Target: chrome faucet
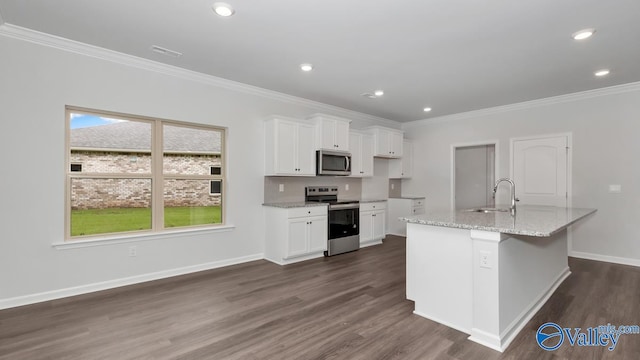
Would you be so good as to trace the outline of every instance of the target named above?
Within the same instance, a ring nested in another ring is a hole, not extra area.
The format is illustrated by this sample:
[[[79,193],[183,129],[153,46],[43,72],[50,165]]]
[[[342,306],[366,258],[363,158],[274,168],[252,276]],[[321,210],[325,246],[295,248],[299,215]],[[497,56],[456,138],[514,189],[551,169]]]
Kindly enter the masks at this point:
[[[502,178],[497,180],[493,189],[493,198],[495,199],[496,194],[499,184],[504,181],[510,183],[511,187],[511,205],[509,209],[510,209],[511,215],[515,215],[516,211],[516,202],[520,201],[519,199],[515,197],[515,185],[514,181],[508,178]]]

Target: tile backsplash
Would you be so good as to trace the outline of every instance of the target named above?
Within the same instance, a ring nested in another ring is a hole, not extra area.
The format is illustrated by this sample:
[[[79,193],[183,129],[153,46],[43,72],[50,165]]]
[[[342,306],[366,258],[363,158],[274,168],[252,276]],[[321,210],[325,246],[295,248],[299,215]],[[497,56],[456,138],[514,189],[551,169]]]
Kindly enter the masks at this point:
[[[362,180],[359,178],[339,177],[333,176],[317,176],[315,177],[264,177],[264,203],[293,202],[304,201],[305,194],[304,193],[306,186],[339,186],[338,199],[360,200],[362,191]],[[281,183],[284,191],[280,192]]]

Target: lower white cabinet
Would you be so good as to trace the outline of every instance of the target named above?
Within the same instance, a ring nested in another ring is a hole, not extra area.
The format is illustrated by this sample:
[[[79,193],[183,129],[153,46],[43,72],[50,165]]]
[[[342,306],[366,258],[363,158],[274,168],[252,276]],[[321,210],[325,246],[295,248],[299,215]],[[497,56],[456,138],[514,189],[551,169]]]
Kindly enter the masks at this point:
[[[380,202],[360,203],[360,246],[364,247],[381,243],[382,239],[384,239],[386,235],[386,202],[382,201]]]
[[[270,261],[283,265],[322,256],[327,249],[328,233],[328,216],[326,204],[320,206],[291,208],[265,207],[266,231],[265,258]]]
[[[400,217],[404,217],[423,214],[425,213],[425,198],[418,197],[414,198],[388,198],[388,214],[389,218],[387,225],[388,233],[395,235],[406,236],[406,223],[397,219]]]

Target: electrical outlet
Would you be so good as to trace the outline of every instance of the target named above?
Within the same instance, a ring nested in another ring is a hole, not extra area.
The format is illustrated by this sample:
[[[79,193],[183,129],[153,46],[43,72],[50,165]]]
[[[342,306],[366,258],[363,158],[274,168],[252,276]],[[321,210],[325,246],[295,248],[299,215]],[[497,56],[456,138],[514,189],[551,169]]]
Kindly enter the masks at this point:
[[[345,191],[349,191],[349,184],[345,184]]]
[[[279,184],[279,192],[284,192],[284,184]]]
[[[479,252],[480,258],[480,267],[490,269],[492,268],[491,259],[491,252],[487,251],[481,251]]]
[[[610,185],[609,186],[609,192],[612,193],[621,193],[621,185],[617,184],[612,184]]]
[[[129,256],[132,257],[136,257],[137,255],[137,247],[135,246],[130,246],[129,249]]]
[[[391,189],[393,190],[395,188],[395,184],[393,183],[391,183]]]

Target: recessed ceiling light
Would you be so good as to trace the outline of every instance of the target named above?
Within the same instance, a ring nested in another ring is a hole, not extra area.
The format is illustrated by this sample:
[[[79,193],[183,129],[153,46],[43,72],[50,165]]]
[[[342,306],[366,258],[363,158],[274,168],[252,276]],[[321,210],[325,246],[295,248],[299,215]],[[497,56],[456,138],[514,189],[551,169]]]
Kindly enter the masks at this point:
[[[595,76],[602,77],[608,75],[610,72],[610,70],[606,69],[601,69],[603,70],[596,71],[594,74]]]
[[[595,29],[585,29],[581,30],[572,34],[572,38],[575,40],[582,40],[586,39],[590,37],[595,33]]]
[[[425,112],[429,112],[433,109],[429,107],[428,107],[426,107],[422,110]]]
[[[300,69],[303,71],[308,72],[312,70],[313,70],[313,65],[308,63],[305,63],[300,65]]]
[[[370,93],[362,93],[361,96],[371,99],[375,99],[378,97],[374,94]]]
[[[382,90],[376,90],[374,93],[375,96],[379,97],[384,95],[384,91]]]
[[[234,15],[235,11],[232,6],[228,4],[223,2],[216,2],[218,3],[214,3],[212,7],[215,13],[220,16],[224,17],[228,17]]]

